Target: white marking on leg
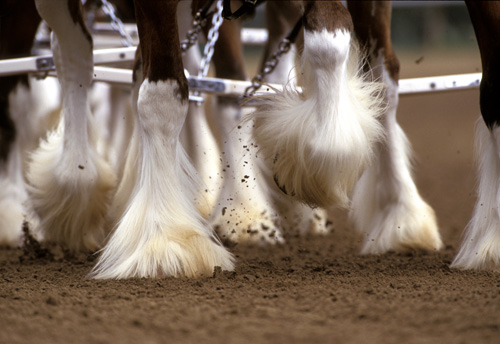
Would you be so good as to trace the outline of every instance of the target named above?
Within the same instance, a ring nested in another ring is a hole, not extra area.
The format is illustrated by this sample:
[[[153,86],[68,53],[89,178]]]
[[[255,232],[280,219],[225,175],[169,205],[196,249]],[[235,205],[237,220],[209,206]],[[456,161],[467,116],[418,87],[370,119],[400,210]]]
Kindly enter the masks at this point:
[[[263,176],[258,164],[257,150],[251,139],[252,124],[248,123],[239,124],[242,110],[238,105],[224,102],[218,106],[219,112],[217,116],[222,134],[223,150],[221,157],[223,165],[223,186],[211,218],[211,222],[221,238],[233,242],[250,242],[266,244],[282,243],[283,239],[279,226],[278,216],[267,191],[267,185],[263,180]]]
[[[97,153],[96,147],[99,135],[88,105],[88,90],[92,77],[93,63],[92,46],[81,26],[73,21],[67,3],[37,0],[37,9],[54,30],[52,37],[52,50],[61,86],[63,101],[63,115],[57,129],[48,135],[47,140],[42,142],[39,149],[33,154],[28,174],[30,184],[29,191],[33,207],[40,218],[40,230],[47,239],[63,244],[73,251],[84,250],[96,250],[101,246],[105,237],[104,222],[108,204],[115,181],[111,167]]]
[[[135,184],[131,198],[122,217],[105,247],[93,272],[93,278],[118,278],[141,277],[180,276],[189,277],[212,274],[215,266],[219,266],[226,270],[233,269],[233,258],[215,238],[207,223],[201,217],[194,205],[196,190],[196,175],[179,141],[179,134],[187,112],[187,104],[179,99],[177,81],[150,82],[146,79],[141,86],[138,103],[139,119],[139,142]]]
[[[205,218],[208,218],[217,200],[220,187],[222,182],[221,177],[222,172],[220,158],[220,150],[208,121],[207,115],[211,112],[206,103],[199,105],[190,102],[188,110],[188,114],[181,135],[181,141],[202,181],[201,189],[198,192],[198,206],[199,210]],[[197,74],[201,58],[200,53],[196,46],[192,46],[183,57],[183,64],[191,74]],[[183,7],[190,11],[190,6],[183,5],[178,8]],[[181,37],[184,35],[180,32]]]
[[[383,253],[389,250],[400,250],[409,248],[438,249],[442,247],[434,212],[420,196],[411,175],[410,150],[410,145],[403,131],[396,121],[396,111],[398,102],[397,85],[388,75],[382,53],[380,53],[378,62],[374,70],[375,78],[379,74],[386,87],[385,95],[387,103],[386,111],[381,120],[386,132],[386,141],[377,145],[375,161],[364,173],[356,186],[353,194],[350,215],[356,229],[365,235],[362,253]]]
[[[273,171],[268,167],[273,165],[271,161],[267,163],[260,163],[259,167],[266,182],[266,189],[274,203],[274,207],[279,212],[280,218],[280,223],[283,231],[289,235],[305,235],[309,233],[318,234],[324,234],[328,233],[330,227],[327,227],[327,222],[328,214],[326,210],[319,208],[313,208],[290,197],[286,197],[277,187],[274,181]],[[282,56],[276,68],[264,78],[266,83],[277,83],[284,84],[288,82],[289,87],[293,87],[297,82],[297,78],[295,64],[296,50],[294,45],[289,52]],[[269,50],[272,52],[277,50],[280,41],[272,42]]]
[[[0,168],[0,243],[16,245],[20,244],[21,228],[24,220],[32,220],[28,214],[27,193],[25,183],[25,168],[27,164],[29,152],[37,146],[40,138],[52,123],[52,117],[59,109],[59,91],[57,83],[54,79],[48,79],[41,81],[29,77],[30,89],[26,88],[23,84],[19,84],[15,90],[9,95],[9,113],[15,124],[16,132],[16,137],[5,165]]]
[[[351,35],[341,29],[332,33],[324,30],[320,32],[305,32],[305,45],[302,57],[303,94],[288,87],[274,95],[260,97],[256,112],[252,116],[255,120],[256,126],[254,134],[260,147],[271,161],[276,157],[273,169],[279,183],[290,195],[309,204],[326,207],[332,205],[348,206],[349,202],[348,194],[364,169],[371,161],[374,143],[380,140],[382,131],[377,119],[382,109],[381,99],[375,96],[375,92],[380,89],[380,84],[364,81],[360,73],[360,60],[351,47]]]

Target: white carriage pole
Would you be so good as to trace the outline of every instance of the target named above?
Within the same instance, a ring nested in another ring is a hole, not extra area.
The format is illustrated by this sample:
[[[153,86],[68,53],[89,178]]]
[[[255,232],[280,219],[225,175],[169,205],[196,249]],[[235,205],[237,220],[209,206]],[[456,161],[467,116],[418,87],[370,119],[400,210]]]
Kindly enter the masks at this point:
[[[403,79],[399,81],[399,95],[405,95],[470,89],[474,89],[479,87],[482,75],[481,73],[470,73],[468,74],[462,74],[419,78]],[[189,76],[188,79],[190,90],[220,95],[235,96],[241,96],[247,87],[251,85],[251,82],[225,79]],[[95,66],[94,71],[96,81],[101,81],[122,84],[131,84],[132,80],[132,71],[121,69]],[[275,84],[271,84],[267,86],[265,84],[257,94],[267,92],[273,92],[272,88],[278,89],[282,89],[282,85]]]
[[[52,55],[42,55],[38,56],[34,56],[22,58],[8,59],[0,60],[0,77],[5,76],[18,74],[35,73],[55,71],[55,68]],[[124,48],[115,48],[94,50],[94,63],[97,65],[118,62],[132,62],[135,58],[136,47],[126,47]]]
[[[463,74],[406,79],[399,80],[399,94],[404,95],[479,88],[482,73],[471,73]],[[220,95],[241,96],[247,87],[251,85],[251,82],[215,78],[199,77],[190,76],[188,79],[190,90]],[[51,76],[55,73],[51,55],[0,60],[0,76],[5,76],[17,74],[51,72]],[[121,85],[132,85],[132,71],[128,69],[94,66],[94,81],[98,81]],[[135,54],[135,47],[119,48],[95,50],[94,59],[96,65],[116,62],[133,61]],[[273,84],[263,88],[260,92],[272,92],[272,88],[282,89],[282,85]]]
[[[480,82],[482,77],[482,73],[470,73],[468,74],[463,74],[440,76],[405,79],[399,80],[399,95],[405,95],[423,93],[427,93],[443,91],[447,91],[479,88]]]

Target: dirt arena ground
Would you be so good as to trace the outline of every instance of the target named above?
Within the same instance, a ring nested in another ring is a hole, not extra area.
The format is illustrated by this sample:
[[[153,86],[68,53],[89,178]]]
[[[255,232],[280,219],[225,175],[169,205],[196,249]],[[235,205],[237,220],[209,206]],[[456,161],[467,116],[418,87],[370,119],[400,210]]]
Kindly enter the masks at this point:
[[[472,151],[474,123],[479,114],[478,91],[472,91],[402,97],[400,103],[399,120],[414,145],[416,180],[423,196],[435,209],[446,248],[439,252],[410,252],[402,254],[390,253],[377,256],[358,255],[360,240],[341,211],[332,211],[333,233],[324,237],[289,238],[287,245],[265,248],[236,246],[233,250],[239,262],[234,272],[216,272],[213,277],[196,280],[178,279],[135,279],[123,281],[95,281],[84,278],[94,264],[85,257],[65,258],[56,252],[55,258],[23,259],[23,249],[0,248],[0,343],[281,343],[498,343],[500,338],[500,272],[450,271],[449,265],[459,245],[462,231],[470,216],[475,198],[474,188],[475,178]],[[467,72],[479,70],[479,60],[475,54],[464,59],[457,59],[454,53],[433,61],[429,55],[410,54],[403,57],[402,77]]]

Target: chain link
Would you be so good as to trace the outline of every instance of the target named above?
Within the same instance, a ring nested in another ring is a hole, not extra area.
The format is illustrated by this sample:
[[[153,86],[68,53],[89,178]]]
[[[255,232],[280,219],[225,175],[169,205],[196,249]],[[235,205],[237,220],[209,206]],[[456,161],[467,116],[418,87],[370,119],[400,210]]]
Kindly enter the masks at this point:
[[[244,97],[250,97],[254,95],[256,91],[262,87],[264,79],[264,77],[272,73],[278,64],[282,56],[290,51],[292,43],[288,38],[284,38],[280,43],[277,50],[268,61],[266,61],[263,67],[260,72],[253,77],[251,81],[252,83],[249,87],[245,88]]]
[[[122,21],[116,16],[116,12],[114,6],[106,0],[101,0],[103,13],[104,12],[112,21],[111,25],[113,29],[119,33],[121,37],[121,41],[123,46],[129,47],[133,46],[133,41],[130,35],[126,32],[125,27]]]
[[[210,29],[207,35],[207,42],[205,45],[203,55],[200,63],[200,67],[198,73],[198,77],[205,77],[207,75],[214,52],[215,45],[219,36],[219,30],[223,22],[222,12],[223,8],[223,0],[218,0],[216,4],[216,10],[212,17],[212,21]],[[181,49],[184,54],[190,47],[196,43],[198,36],[198,34],[201,30],[202,25],[204,25],[204,19],[201,18],[201,14],[198,12],[193,20],[193,29],[187,32],[187,39],[181,42]],[[200,92],[194,92],[194,96],[198,96],[203,100],[203,98],[200,94]],[[196,105],[201,106],[202,101],[198,101]]]
[[[200,63],[200,69],[197,77],[205,77],[208,73],[209,66],[214,53],[214,48],[219,36],[219,30],[223,22],[222,12],[223,8],[223,0],[218,0],[216,6],[216,11],[212,18],[212,24],[207,36],[207,42],[204,48],[204,53]]]
[[[204,48],[204,53],[200,63],[200,68],[198,73],[198,77],[206,77],[214,51],[214,48],[219,36],[219,30],[223,20],[222,14],[223,8],[223,0],[218,0],[216,6],[216,11],[212,18],[212,24],[207,36],[207,42]],[[288,38],[284,38],[278,46],[278,49],[264,65],[261,71],[251,79],[252,84],[244,90],[244,97],[250,97],[263,86],[264,77],[272,73],[278,64],[281,57],[290,51],[292,43]],[[130,35],[126,31],[123,22],[116,16],[116,12],[114,6],[106,0],[101,0],[103,12],[108,15],[112,22],[111,24],[113,29],[120,33],[121,39],[123,45],[129,47],[133,45],[133,41]],[[181,50],[183,54],[198,41],[198,36],[206,22],[206,18],[202,18],[201,12],[197,12],[193,18],[192,29],[187,32],[186,38],[180,42]],[[200,92],[196,92],[198,96]]]
[[[198,11],[195,15],[192,22],[192,29],[188,31],[186,35],[186,39],[185,39],[180,42],[182,54],[186,54],[184,53],[195,44],[196,44],[198,39],[198,35],[201,30],[203,25],[204,25],[205,21],[206,20],[201,17],[201,13]]]

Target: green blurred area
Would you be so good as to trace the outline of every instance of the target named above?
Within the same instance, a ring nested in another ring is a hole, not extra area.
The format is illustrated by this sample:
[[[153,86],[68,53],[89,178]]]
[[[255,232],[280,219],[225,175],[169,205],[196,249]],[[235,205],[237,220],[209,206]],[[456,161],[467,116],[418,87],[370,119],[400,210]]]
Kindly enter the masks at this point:
[[[392,37],[394,45],[397,49],[448,48],[476,48],[474,33],[464,1],[393,1],[392,26]],[[244,24],[245,27],[265,27],[265,6],[259,6],[253,18],[249,18]]]
[[[478,49],[474,33],[464,1],[393,1],[392,24],[392,38],[395,50],[401,62],[401,77],[410,77],[480,72],[481,68]],[[262,47],[244,46],[245,54],[249,60],[253,60],[248,67],[251,76],[255,73],[262,54]],[[265,6],[260,6],[251,20],[247,20],[244,24],[245,27],[265,27]]]
[[[463,1],[441,1],[437,2],[429,1],[395,1],[393,7],[392,24],[392,37],[394,46],[398,50],[439,49],[476,49],[477,47],[473,30],[466,7]]]

